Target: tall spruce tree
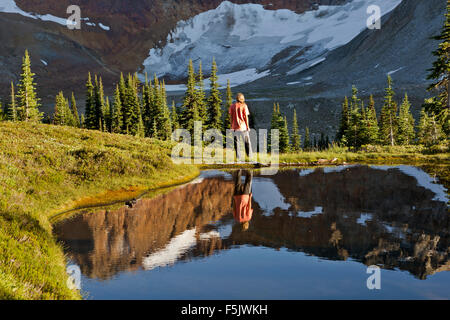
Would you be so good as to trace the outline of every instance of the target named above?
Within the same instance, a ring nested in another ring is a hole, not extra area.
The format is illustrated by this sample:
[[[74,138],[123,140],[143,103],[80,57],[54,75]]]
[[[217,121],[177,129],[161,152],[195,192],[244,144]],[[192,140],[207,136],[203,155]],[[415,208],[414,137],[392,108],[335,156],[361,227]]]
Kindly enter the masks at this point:
[[[152,116],[151,112],[153,97],[153,90],[152,86],[151,81],[149,81],[147,73],[145,75],[145,80],[143,88],[142,97],[142,116],[145,129],[145,135],[147,136],[151,136],[152,122]]]
[[[305,130],[305,136],[303,148],[307,151],[310,151],[311,149],[311,143],[310,136],[310,132],[308,127],[306,127]]]
[[[374,95],[370,95],[369,101],[369,105],[367,111],[366,117],[367,119],[366,123],[367,129],[367,143],[369,144],[373,144],[375,145],[379,143],[379,129],[377,115],[375,107],[375,102],[373,96]]]
[[[210,94],[207,101],[208,105],[208,113],[209,117],[207,125],[208,129],[213,129],[222,130],[223,126],[222,117],[222,102],[221,95],[219,89],[218,79],[217,72],[217,65],[215,59],[213,59],[211,71],[210,84]]]
[[[336,136],[336,140],[344,145],[348,144],[347,143],[347,138],[345,137],[345,133],[346,133],[349,127],[349,102],[347,96],[346,96],[343,103],[342,104],[341,118],[340,125],[338,132]]]
[[[94,117],[93,128],[104,132],[105,120],[104,112],[105,106],[104,93],[103,89],[103,85],[101,77],[97,77],[97,75],[95,75],[94,86]]]
[[[418,132],[417,136],[418,143],[429,147],[430,146],[438,144],[442,140],[444,136],[442,130],[442,128],[434,113],[431,112],[430,114],[422,107],[421,115],[418,127]]]
[[[125,94],[124,99],[122,102],[123,128],[124,133],[132,135],[136,135],[139,123],[139,116],[140,112],[139,99],[136,86],[136,83],[131,74],[128,74],[125,90]],[[119,84],[119,91],[120,89],[120,82]]]
[[[172,132],[172,127],[170,111],[168,107],[167,101],[167,97],[166,93],[165,84],[164,79],[160,89],[161,101],[161,105],[160,110],[161,114],[157,117],[158,121],[158,135],[160,139],[164,140],[168,140],[171,138]]]
[[[11,87],[10,102],[7,108],[5,107],[4,107],[6,110],[5,115],[5,119],[14,122],[18,120],[17,109],[16,99],[14,85],[12,81],[11,83]]]
[[[209,118],[208,113],[208,104],[206,100],[205,90],[204,86],[204,82],[202,66],[202,62],[200,60],[199,65],[199,67],[198,72],[196,76],[196,80],[197,92],[196,96],[199,115],[200,118],[202,122],[202,127],[205,131],[208,127]]]
[[[290,149],[290,143],[288,127],[287,122],[287,118],[282,116],[281,115],[279,124],[280,136],[280,140],[279,149],[281,153],[285,153],[289,151]]]
[[[362,139],[362,130],[361,132],[362,124],[363,119],[360,110],[361,101],[358,97],[358,91],[355,85],[352,88],[352,97],[350,103],[349,109],[348,124],[347,130],[345,131],[345,135],[347,142],[347,146],[357,148],[361,147]]]
[[[299,133],[298,121],[297,116],[296,110],[294,109],[293,115],[292,134],[292,149],[293,151],[297,151],[301,150],[301,137]]]
[[[227,129],[231,129],[231,117],[229,111],[230,108],[233,103],[233,95],[230,83],[230,80],[227,80],[226,97],[225,113],[224,132],[224,134]]]
[[[269,143],[270,148],[272,145],[272,130],[279,130],[279,139],[274,141],[274,143],[278,143],[280,152],[282,152],[281,147],[282,141],[281,143],[282,135],[282,127],[284,127],[284,123],[283,118],[280,112],[279,105],[280,104],[274,103],[273,107],[273,111],[271,121],[270,131],[268,135]]]
[[[64,125],[71,126],[72,122],[72,117],[68,102],[64,96],[62,91],[60,91],[56,97],[54,113],[53,118],[53,124],[58,125]]]
[[[120,90],[118,85],[117,84],[114,95],[114,100],[112,110],[111,132],[114,133],[123,133],[123,124],[122,105],[120,95]]]
[[[86,83],[86,91],[85,112],[85,116],[84,127],[87,129],[96,129],[98,124],[96,120],[95,105],[95,97],[94,86],[92,82],[92,79],[90,71],[88,74],[88,79]]]
[[[447,136],[450,136],[450,65],[450,0],[447,0],[447,4],[444,25],[441,34],[433,38],[440,42],[437,50],[432,53],[436,58],[430,71],[428,79],[434,81],[428,88],[429,91],[437,92],[437,96],[426,100],[424,106],[428,113],[436,115],[436,118],[440,123]]]
[[[190,59],[189,63],[188,72],[188,76],[187,89],[183,101],[183,105],[182,118],[181,120],[183,128],[190,131],[191,135],[195,134],[194,133],[194,121],[202,121],[199,113],[198,98],[196,84],[197,83],[194,69],[192,60]]]
[[[409,101],[407,93],[405,93],[405,96],[399,110],[398,123],[398,145],[409,145],[414,143],[415,137],[415,131],[414,129],[415,125],[415,121],[413,116],[410,111],[411,105]]]
[[[171,114],[172,130],[176,130],[180,128],[178,112],[175,103],[175,101],[172,101]]]
[[[43,114],[39,110],[39,99],[36,93],[36,86],[34,82],[34,78],[35,74],[31,70],[31,63],[29,55],[27,49],[22,61],[20,81],[19,82],[17,96],[17,111],[19,120],[24,121],[35,122],[39,122],[43,119]]]
[[[111,132],[112,122],[112,109],[111,105],[109,101],[109,97],[106,97],[103,111],[104,119],[104,131],[107,132]]]
[[[73,126],[76,127],[80,128],[80,120],[77,108],[76,100],[73,92],[72,91],[71,100],[71,107],[73,115],[73,121],[74,119]]]
[[[381,111],[380,124],[380,138],[383,144],[388,145],[394,146],[396,144],[398,129],[397,104],[394,100],[394,91],[392,87],[392,79],[388,74],[388,86],[385,90],[385,99],[383,107]]]

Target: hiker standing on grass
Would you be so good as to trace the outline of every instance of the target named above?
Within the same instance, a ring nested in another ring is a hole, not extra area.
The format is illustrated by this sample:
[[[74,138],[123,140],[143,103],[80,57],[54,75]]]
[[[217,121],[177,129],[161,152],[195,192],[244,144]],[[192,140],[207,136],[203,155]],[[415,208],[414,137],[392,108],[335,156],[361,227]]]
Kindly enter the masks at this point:
[[[233,136],[234,144],[238,161],[242,161],[242,152],[241,147],[242,141],[244,141],[245,149],[246,154],[250,157],[252,156],[252,151],[250,138],[250,134],[249,117],[250,113],[248,107],[245,102],[245,98],[242,93],[238,93],[236,97],[236,102],[230,106],[229,111],[231,122],[231,128],[233,132]]]

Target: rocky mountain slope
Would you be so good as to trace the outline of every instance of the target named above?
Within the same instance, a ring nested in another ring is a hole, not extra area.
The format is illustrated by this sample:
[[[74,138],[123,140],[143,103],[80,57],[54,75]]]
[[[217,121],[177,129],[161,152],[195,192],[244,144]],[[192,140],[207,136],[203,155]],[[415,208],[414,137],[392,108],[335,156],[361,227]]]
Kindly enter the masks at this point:
[[[134,72],[140,70],[143,62],[148,56],[150,49],[157,45],[163,46],[169,33],[179,21],[186,20],[200,13],[217,7],[223,1],[219,0],[205,1],[198,0],[184,1],[156,1],[150,0],[136,1],[131,5],[127,0],[102,0],[98,1],[78,0],[29,1],[25,0],[1,0],[0,5],[0,20],[2,45],[0,49],[0,95],[4,96],[8,93],[7,86],[11,80],[16,81],[23,51],[28,48],[31,54],[34,70],[37,74],[41,94],[45,98],[54,96],[57,90],[75,88],[80,91],[88,71],[96,72],[111,80],[120,72]],[[325,0],[317,1],[305,0],[297,1],[291,0],[251,1],[239,0],[234,3],[258,3],[270,10],[285,8],[299,13],[313,8],[314,3],[327,5],[345,3],[347,0]],[[82,23],[81,30],[69,30],[65,24],[65,19],[70,16],[66,12],[69,5],[78,5],[81,10]]]

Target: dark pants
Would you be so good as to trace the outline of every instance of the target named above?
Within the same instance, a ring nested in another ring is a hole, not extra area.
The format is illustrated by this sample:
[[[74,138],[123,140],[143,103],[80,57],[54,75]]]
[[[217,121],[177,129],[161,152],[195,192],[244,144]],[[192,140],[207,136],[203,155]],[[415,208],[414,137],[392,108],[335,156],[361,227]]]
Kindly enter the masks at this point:
[[[252,192],[252,182],[253,174],[252,172],[248,170],[244,170],[245,176],[246,176],[244,185],[243,183],[242,185],[242,178],[241,180],[243,170],[239,170],[234,173],[234,195],[242,195],[251,194]]]
[[[238,149],[238,144],[241,144],[243,138],[245,150],[245,154],[249,157],[253,156],[252,155],[251,151],[251,144],[250,137],[248,132],[243,132],[235,131],[235,135],[233,139],[234,141],[234,146],[236,154],[237,159],[241,161],[241,152],[240,145]]]

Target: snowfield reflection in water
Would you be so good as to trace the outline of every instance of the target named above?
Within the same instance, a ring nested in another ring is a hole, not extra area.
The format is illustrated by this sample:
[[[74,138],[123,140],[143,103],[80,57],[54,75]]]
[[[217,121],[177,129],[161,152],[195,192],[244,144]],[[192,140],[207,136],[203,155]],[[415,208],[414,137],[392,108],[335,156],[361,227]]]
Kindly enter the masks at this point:
[[[55,232],[66,248],[71,261],[80,266],[83,274],[82,287],[92,298],[147,298],[151,299],[208,298],[226,299],[231,298],[293,299],[302,298],[449,298],[450,270],[449,254],[450,250],[448,195],[445,188],[419,168],[405,166],[391,167],[346,166],[311,170],[299,169],[281,171],[274,176],[262,176],[256,171],[251,174],[242,169],[240,180],[236,178],[237,172],[205,171],[197,181],[151,199],[142,199],[132,208],[125,207],[114,211],[103,210],[82,213],[55,226]],[[365,268],[372,265],[381,266],[383,274],[383,288],[376,296],[365,287]]]

